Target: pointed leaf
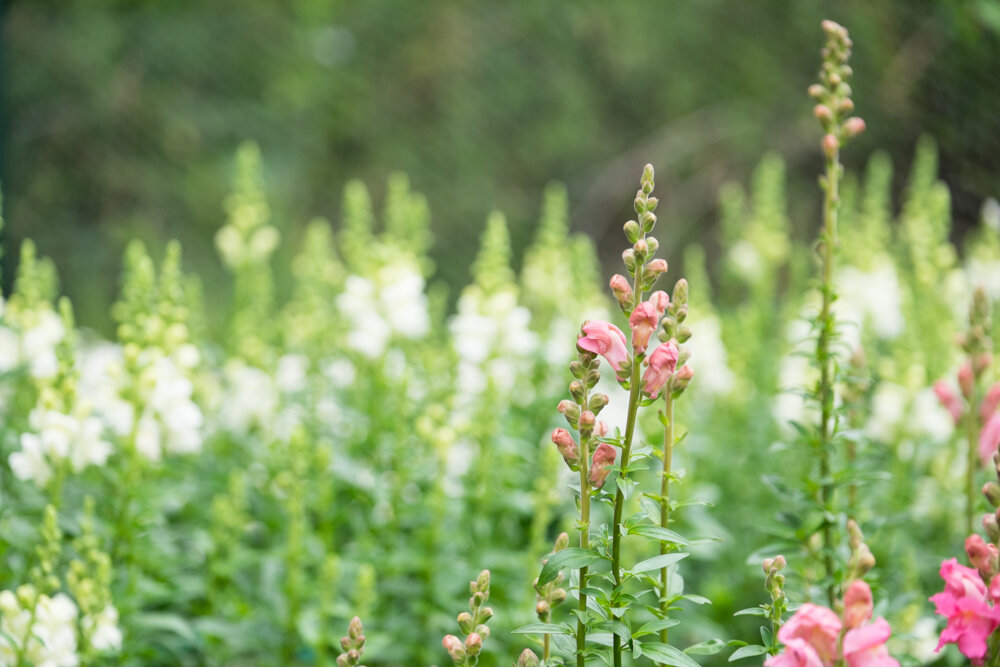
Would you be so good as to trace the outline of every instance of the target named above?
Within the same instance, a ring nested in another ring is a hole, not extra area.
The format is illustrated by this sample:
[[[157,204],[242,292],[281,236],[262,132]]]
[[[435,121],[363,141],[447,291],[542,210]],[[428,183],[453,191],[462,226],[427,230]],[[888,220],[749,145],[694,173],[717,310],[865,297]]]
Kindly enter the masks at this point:
[[[673,553],[653,557],[642,561],[635,565],[630,571],[635,574],[657,570],[672,565],[685,558],[690,554],[687,553]]]

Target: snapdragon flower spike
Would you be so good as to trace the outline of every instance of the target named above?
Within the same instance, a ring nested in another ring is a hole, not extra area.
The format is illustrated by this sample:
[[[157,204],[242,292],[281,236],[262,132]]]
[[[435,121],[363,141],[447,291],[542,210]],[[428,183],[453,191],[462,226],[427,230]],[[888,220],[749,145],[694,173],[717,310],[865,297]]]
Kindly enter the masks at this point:
[[[350,622],[348,628],[348,635],[340,639],[340,644],[343,652],[338,656],[336,660],[338,667],[360,667],[360,662],[366,640],[363,630],[362,623],[359,617],[355,615]]]
[[[822,52],[823,60],[819,83],[811,85],[808,93],[818,101],[812,112],[820,122],[825,132],[821,144],[825,154],[831,159],[835,157],[840,147],[850,139],[864,131],[865,123],[861,118],[850,115],[855,106],[851,96],[851,88],[847,81],[853,73],[848,63],[851,52],[852,42],[845,28],[829,19],[821,23],[827,38],[826,45]]]
[[[490,570],[483,570],[474,581],[470,582],[470,590],[469,611],[460,613],[457,618],[460,629],[466,636],[464,641],[454,635],[446,635],[441,643],[457,667],[474,667],[478,662],[478,657],[482,650],[484,641],[491,633],[486,624],[493,615],[492,608],[483,605],[490,597]]]

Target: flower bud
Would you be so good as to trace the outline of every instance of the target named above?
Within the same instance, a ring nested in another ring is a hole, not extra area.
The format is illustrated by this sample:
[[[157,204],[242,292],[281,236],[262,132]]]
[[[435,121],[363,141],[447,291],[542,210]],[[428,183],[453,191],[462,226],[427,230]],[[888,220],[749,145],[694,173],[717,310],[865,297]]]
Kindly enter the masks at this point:
[[[578,380],[575,380],[569,384],[569,392],[578,405],[583,401],[586,390],[583,383]]]
[[[645,207],[647,211],[654,211],[658,204],[658,198],[650,196],[646,200],[646,207]]]
[[[627,279],[623,276],[619,274],[615,274],[610,281],[610,286],[617,300],[624,310],[630,310],[633,306],[634,295],[633,290]]]
[[[589,410],[596,414],[600,412],[609,403],[610,399],[607,394],[597,393],[590,398],[588,406]]]
[[[353,643],[349,637],[340,637],[340,643],[341,649],[346,652],[352,648]]]
[[[484,569],[479,574],[476,582],[479,591],[485,593],[488,597],[491,576],[489,570]]]
[[[622,258],[625,265],[627,269],[630,273],[634,272],[636,267],[636,258],[634,250],[631,247],[622,252]]]
[[[992,354],[988,352],[984,352],[974,357],[974,371],[977,376],[982,374],[992,363]]]
[[[778,570],[782,570],[786,567],[787,563],[785,557],[779,554],[779,555],[775,557],[774,562],[775,568]]]
[[[673,377],[672,388],[672,395],[675,397],[679,396],[689,385],[694,376],[694,369],[690,366],[685,365],[678,369]]]
[[[808,93],[812,98],[818,99],[822,97],[826,92],[823,86],[819,84],[811,84],[808,89]]]
[[[825,134],[822,140],[822,146],[824,153],[829,159],[833,159],[836,155],[839,148],[839,143],[836,137],[831,134]]]
[[[362,636],[363,630],[361,619],[357,616],[356,616],[351,619],[348,628],[348,635],[355,640]]]
[[[813,113],[816,118],[825,124],[833,120],[833,115],[831,110],[826,104],[818,104],[813,108]]]
[[[765,558],[762,564],[763,570],[765,574],[770,574],[774,563],[774,558]]]
[[[647,254],[649,250],[646,240],[641,238],[634,243],[633,248],[637,258],[643,257]]]
[[[453,661],[458,662],[464,661],[466,653],[462,642],[455,635],[447,635],[442,639],[442,644],[449,654]]]
[[[959,369],[957,377],[959,386],[963,395],[967,400],[971,400],[975,389],[975,380],[973,371],[971,367],[968,363],[964,363]]]
[[[689,291],[688,283],[686,279],[682,278],[677,281],[674,288],[672,301],[676,309],[687,304]]]
[[[561,428],[557,428],[552,432],[551,439],[556,445],[565,462],[573,469],[579,462],[580,456],[577,444],[572,436],[566,429]]]
[[[545,600],[540,600],[536,605],[536,613],[538,617],[542,620],[546,620],[551,610],[549,603]]]
[[[531,650],[526,648],[520,655],[517,662],[517,667],[539,667],[540,661],[537,655]]]
[[[596,421],[596,416],[591,410],[585,410],[580,414],[579,425],[580,430],[591,430]]]
[[[580,407],[572,401],[563,399],[557,406],[558,411],[563,414],[570,425],[575,427],[579,419],[580,413]]]
[[[647,163],[644,167],[641,178],[642,189],[644,193],[648,195],[652,191],[654,183],[654,169],[652,164]]]
[[[475,656],[479,654],[482,648],[483,640],[481,636],[478,633],[474,632],[469,634],[465,642],[465,647],[468,655]]]
[[[1000,382],[992,385],[989,389],[980,406],[980,414],[982,419],[986,421],[995,413],[1000,405]]]
[[[336,659],[336,663],[337,667],[350,667],[349,659],[346,653],[339,655]]]
[[[602,443],[594,452],[591,465],[589,472],[589,480],[594,488],[601,488],[610,472],[609,468],[614,462],[617,456],[617,449],[613,446],[607,443]]]
[[[474,620],[472,616],[469,612],[463,612],[458,615],[457,619],[459,626],[463,633],[467,634],[473,631],[474,625]]]
[[[980,573],[983,578],[987,580],[991,578],[995,575],[1000,564],[1000,553],[995,544],[988,544],[977,534],[973,534],[968,537],[965,543],[965,549],[970,562]]]
[[[686,326],[681,326],[677,331],[676,336],[678,343],[685,343],[692,337],[693,333],[691,329]]]
[[[847,523],[849,538],[849,543],[853,551],[859,548],[864,544],[864,537],[862,532],[856,521],[850,518]]]
[[[991,542],[995,542],[1000,539],[1000,525],[995,514],[987,514],[983,516],[982,523],[984,530]]]
[[[637,241],[640,235],[640,231],[639,224],[634,220],[629,220],[624,224],[623,229],[629,242],[634,243]]]
[[[854,110],[855,106],[854,102],[849,98],[844,98],[839,102],[838,107],[838,111],[842,114],[850,113]]]
[[[477,625],[476,631],[484,640],[488,638],[491,633],[489,627],[483,624]]]
[[[843,130],[845,138],[852,138],[860,134],[866,129],[866,125],[863,119],[856,117],[851,117],[846,120],[843,126]]]
[[[557,552],[567,548],[568,547],[569,539],[567,532],[561,532],[557,537],[554,544],[554,551]]]
[[[478,619],[480,623],[485,623],[493,617],[494,613],[491,607],[484,607],[480,610]]]
[[[990,504],[994,507],[1000,507],[1000,485],[996,482],[988,482],[983,487],[982,491]]]

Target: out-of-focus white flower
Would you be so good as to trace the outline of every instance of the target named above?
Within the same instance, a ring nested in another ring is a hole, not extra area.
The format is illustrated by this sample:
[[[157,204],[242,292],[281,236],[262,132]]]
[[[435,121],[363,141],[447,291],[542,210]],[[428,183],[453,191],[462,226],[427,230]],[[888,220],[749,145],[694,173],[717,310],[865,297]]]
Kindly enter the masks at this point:
[[[99,652],[108,651],[117,651],[121,649],[123,636],[118,624],[119,616],[117,609],[112,605],[108,605],[100,612],[92,616],[86,616],[80,621],[84,631],[89,637],[91,646]]]
[[[224,396],[219,411],[219,418],[224,428],[233,433],[245,433],[255,427],[264,427],[268,426],[277,409],[279,402],[279,395],[270,375],[260,369],[249,366],[239,360],[230,360],[224,368],[225,389]]]
[[[925,388],[915,395],[912,402],[911,415],[911,429],[914,435],[926,437],[933,443],[940,444],[948,442],[954,433],[954,422],[947,409],[942,406],[937,396],[932,388]]]
[[[734,244],[729,251],[729,260],[739,276],[745,279],[756,279],[761,273],[763,269],[763,261],[758,251],[750,241],[743,239]]]
[[[58,370],[58,362],[55,351],[57,345],[65,335],[65,329],[59,314],[47,309],[38,312],[36,323],[22,332],[21,339],[21,353],[22,359],[29,367],[29,371],[33,377],[41,379],[52,378]]]
[[[0,373],[5,373],[14,370],[20,364],[20,339],[17,333],[11,329],[0,325]]]
[[[370,358],[376,358],[382,355],[394,334],[405,339],[416,339],[425,336],[431,327],[427,299],[424,292],[425,280],[415,264],[403,261],[381,268],[372,279],[351,275],[346,278],[343,291],[337,299],[338,308],[350,324],[347,334],[348,347]]]
[[[9,458],[9,464],[14,475],[22,480],[34,482],[37,486],[42,487],[46,486],[52,475],[52,470],[46,458],[41,438],[33,433],[22,433],[20,439],[21,450],[11,454]]]
[[[838,298],[834,305],[836,316],[842,325],[841,331],[852,348],[858,347],[860,339],[860,331],[867,327],[880,339],[891,340],[901,335],[905,328],[905,320],[902,309],[902,294],[897,273],[892,260],[880,255],[874,262],[874,268],[866,272],[852,266],[845,266],[838,273],[835,280]]]
[[[79,473],[89,465],[104,466],[112,449],[110,443],[102,439],[103,426],[100,420],[90,414],[86,406],[77,407],[76,414],[64,414],[58,411],[39,408],[34,409],[29,416],[29,425],[33,432],[22,433],[20,438],[21,450],[11,454],[9,462],[16,476],[21,479],[34,481],[38,486],[44,486],[52,476],[52,465],[68,461],[74,473]]]
[[[885,443],[893,443],[898,432],[903,424],[910,397],[905,387],[894,383],[884,381],[879,383],[873,396],[871,414],[865,427],[865,433],[873,439]]]
[[[144,406],[137,429],[136,443],[137,449],[151,460],[158,461],[164,452],[181,454],[199,451],[202,445],[201,429],[204,419],[201,410],[192,398],[194,388],[192,383],[183,370],[170,357],[158,356],[146,365],[138,379]]]
[[[275,381],[279,390],[285,393],[295,393],[305,389],[308,369],[308,359],[302,354],[287,354],[280,358],[278,364],[275,376]]]
[[[78,351],[77,358],[78,384],[76,393],[86,397],[93,407],[94,414],[100,418],[116,436],[123,437],[132,432],[134,418],[134,406],[130,402],[123,399],[121,393],[128,380],[124,364],[122,350],[119,345],[104,343],[83,348]]]
[[[423,337],[430,330],[430,323],[427,300],[424,291],[425,284],[424,279],[417,267],[404,262],[383,267],[378,274],[380,309],[393,331],[405,338],[415,339]]]
[[[356,378],[356,371],[354,366],[348,359],[334,359],[325,364],[323,368],[324,374],[327,378],[336,388],[343,389],[350,387],[354,382]]]
[[[965,269],[968,284],[974,289],[982,287],[991,301],[1000,301],[1000,261],[991,261],[978,259],[973,257],[968,260]]]
[[[727,352],[721,337],[721,324],[715,315],[695,319],[689,322],[693,337],[686,344],[691,353],[690,364],[696,373],[692,389],[712,395],[723,395],[731,390],[735,382],[734,374],[728,365]]]
[[[33,615],[30,609],[22,608],[15,594],[10,591],[3,591],[0,595],[0,665],[16,665],[20,653],[29,664],[50,667],[76,667],[81,662],[77,650],[76,620],[78,613],[75,603],[62,592],[53,596],[39,595]]]

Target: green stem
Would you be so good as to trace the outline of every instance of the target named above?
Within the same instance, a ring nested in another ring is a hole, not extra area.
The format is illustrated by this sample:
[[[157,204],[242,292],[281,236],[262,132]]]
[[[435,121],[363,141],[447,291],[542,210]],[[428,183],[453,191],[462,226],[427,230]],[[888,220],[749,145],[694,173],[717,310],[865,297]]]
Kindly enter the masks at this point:
[[[834,376],[833,359],[830,353],[830,345],[834,333],[833,300],[833,272],[837,232],[837,207],[839,200],[838,184],[839,180],[839,151],[826,159],[826,183],[824,201],[824,227],[822,233],[822,306],[819,321],[820,327],[816,353],[821,375],[820,382],[821,418],[818,448],[820,483],[820,503],[825,516],[823,520],[823,561],[827,583],[826,588],[829,605],[833,607],[836,596],[833,556],[834,545],[832,523],[827,517],[831,513],[834,491],[831,475],[831,447],[833,432],[833,390]]]
[[[590,549],[589,533],[590,525],[590,495],[589,472],[586,463],[589,459],[590,437],[581,435],[580,482],[580,549]],[[578,618],[576,638],[577,642],[577,667],[584,667],[585,663],[584,651],[586,644],[586,624],[583,619],[587,609],[587,598],[583,590],[586,586],[586,580],[589,568],[583,566],[579,571],[579,585],[580,591],[578,608],[580,612]],[[545,635],[546,641],[549,635]]]
[[[669,387],[664,387],[665,404],[664,415],[666,422],[664,433],[663,470],[661,481],[660,505],[661,513],[661,527],[665,529],[669,528],[670,514],[670,488],[673,446],[674,442],[674,412],[672,392]],[[660,574],[661,586],[660,613],[662,618],[666,618],[668,613],[668,600],[667,602],[669,577],[668,567],[663,567]],[[660,631],[660,641],[665,644],[668,640],[668,630],[665,628]],[[660,554],[664,555],[669,551],[667,542],[660,542]]]
[[[643,355],[634,355],[632,362],[630,385],[630,395],[626,428],[622,451],[620,467],[620,478],[624,478],[627,470],[635,428],[640,393],[639,372]],[[620,562],[621,534],[620,528],[624,503],[624,495],[619,484],[615,495],[614,512],[612,528],[612,570],[615,582],[615,591],[612,599],[617,599],[621,592],[622,580]],[[616,633],[613,637],[613,661],[614,667],[621,667],[621,639]]]
[[[975,483],[975,474],[979,463],[978,459],[977,436],[978,425],[975,407],[977,403],[974,390],[973,395],[969,399],[970,408],[966,416],[966,434],[968,442],[966,480],[966,534],[972,534],[975,529],[975,509],[977,494]]]

